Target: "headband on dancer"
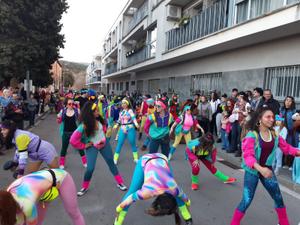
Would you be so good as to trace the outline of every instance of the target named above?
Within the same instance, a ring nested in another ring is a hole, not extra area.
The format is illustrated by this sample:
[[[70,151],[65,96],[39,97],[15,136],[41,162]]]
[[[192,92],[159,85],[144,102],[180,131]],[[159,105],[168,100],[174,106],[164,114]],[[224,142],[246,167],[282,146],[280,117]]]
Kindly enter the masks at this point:
[[[166,106],[162,101],[158,100],[157,102],[156,100],[156,105],[160,106],[161,107],[165,110],[168,108]]]
[[[188,105],[184,107],[184,112],[188,111],[186,110],[191,110],[191,106],[189,105]]]
[[[129,106],[129,102],[125,99],[123,99],[122,102],[122,104],[127,104],[125,105]]]

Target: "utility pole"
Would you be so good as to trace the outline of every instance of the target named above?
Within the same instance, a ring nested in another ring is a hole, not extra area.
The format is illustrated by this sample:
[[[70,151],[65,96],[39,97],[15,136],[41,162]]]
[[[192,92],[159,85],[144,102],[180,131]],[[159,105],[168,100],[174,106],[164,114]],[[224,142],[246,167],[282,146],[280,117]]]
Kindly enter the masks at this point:
[[[30,95],[30,73],[28,69],[26,72],[26,91],[27,99],[29,99]]]

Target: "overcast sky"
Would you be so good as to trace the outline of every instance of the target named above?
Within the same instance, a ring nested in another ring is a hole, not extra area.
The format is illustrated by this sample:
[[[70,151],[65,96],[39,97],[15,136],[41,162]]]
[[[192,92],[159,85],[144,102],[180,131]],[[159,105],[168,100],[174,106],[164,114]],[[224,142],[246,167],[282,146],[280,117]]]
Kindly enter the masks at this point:
[[[89,63],[93,58],[93,56],[100,52],[102,40],[127,2],[127,0],[84,0],[86,1],[78,0],[68,0],[69,8],[67,13],[63,15],[62,23],[63,23],[62,33],[65,34],[65,48],[61,49],[60,53],[64,60]]]

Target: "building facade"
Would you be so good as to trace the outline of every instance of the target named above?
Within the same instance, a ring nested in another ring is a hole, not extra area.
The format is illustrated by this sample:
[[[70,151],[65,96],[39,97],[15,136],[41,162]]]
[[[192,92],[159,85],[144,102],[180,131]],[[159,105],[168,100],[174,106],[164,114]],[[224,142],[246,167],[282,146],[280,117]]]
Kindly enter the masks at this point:
[[[95,56],[93,60],[88,66],[86,70],[86,84],[87,88],[91,88],[99,92],[103,92],[105,93],[107,92],[106,87],[106,80],[104,79],[102,79],[102,60],[101,56]]]
[[[50,72],[53,79],[53,91],[56,90],[62,90],[63,85],[62,80],[62,66],[60,62],[58,61],[56,61],[52,64]]]
[[[103,43],[103,77],[108,80],[107,91],[118,93],[127,90],[131,91],[138,90],[144,93],[154,94],[160,89],[169,93],[176,92],[183,98],[189,98],[195,93],[215,90],[228,93],[235,87],[241,90],[252,89],[256,87],[271,88],[275,98],[281,100],[287,95],[293,95],[299,103],[300,99],[300,0],[129,0],[117,19],[109,31]]]

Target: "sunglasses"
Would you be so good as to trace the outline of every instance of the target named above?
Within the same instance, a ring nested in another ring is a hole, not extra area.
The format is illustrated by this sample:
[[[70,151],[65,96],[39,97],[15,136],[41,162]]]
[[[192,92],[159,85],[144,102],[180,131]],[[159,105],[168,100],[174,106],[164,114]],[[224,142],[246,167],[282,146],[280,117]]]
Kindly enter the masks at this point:
[[[74,106],[76,104],[72,103],[69,103],[66,105],[70,106]]]

